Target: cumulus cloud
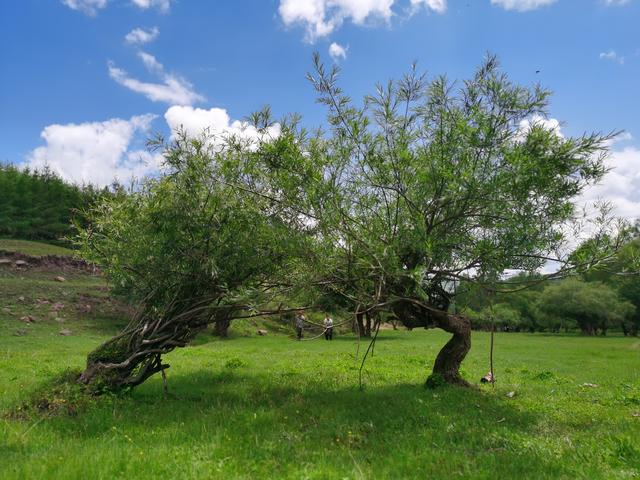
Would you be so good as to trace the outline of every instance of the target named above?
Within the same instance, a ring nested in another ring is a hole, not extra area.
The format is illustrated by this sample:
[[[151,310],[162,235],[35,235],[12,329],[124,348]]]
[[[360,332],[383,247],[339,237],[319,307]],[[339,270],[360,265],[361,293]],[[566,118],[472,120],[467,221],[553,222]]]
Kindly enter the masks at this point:
[[[605,176],[601,183],[595,186],[588,187],[575,203],[580,207],[592,211],[595,203],[601,201],[610,202],[613,208],[613,214],[619,217],[630,219],[640,218],[640,149],[630,146],[621,149],[619,144],[633,141],[633,136],[628,132],[623,132],[609,141],[607,145],[611,152],[605,163],[606,167],[610,170]],[[538,125],[552,131],[560,137],[564,138],[561,128],[561,123],[555,118],[545,118],[537,115],[529,119],[521,120],[519,127],[519,132],[517,140],[522,140],[533,125]]]
[[[598,200],[603,200],[611,203],[614,215],[632,220],[640,217],[640,149],[630,146],[622,149],[613,150],[606,162],[607,167],[611,169],[605,176],[601,183],[586,190],[579,200],[578,205],[587,207]],[[631,136],[627,136],[623,139],[628,140]]]
[[[627,131],[623,131],[607,142],[608,147],[612,147],[617,144],[631,141],[634,139],[632,135],[628,132]]]
[[[33,169],[49,168],[67,181],[78,183],[90,183],[100,186],[109,185],[115,179],[125,182],[133,178],[139,179],[156,173],[161,169],[163,158],[161,154],[148,152],[142,148],[143,141],[148,135],[156,115],[147,114],[132,117],[128,120],[115,118],[100,122],[88,122],[76,124],[55,124],[45,127],[41,133],[44,145],[36,148],[27,155],[24,166]],[[206,131],[213,147],[220,145],[226,136],[235,135],[249,142],[276,138],[280,133],[280,124],[275,124],[263,133],[247,123],[239,120],[232,120],[226,110],[221,108],[205,109],[174,105],[167,110],[164,117],[172,132],[183,130],[192,137],[198,137]]]
[[[113,62],[109,62],[108,67],[109,74],[111,78],[121,85],[133,91],[144,95],[151,100],[172,104],[183,105],[190,105],[196,102],[205,100],[203,96],[194,91],[192,84],[185,79],[174,74],[165,73],[164,67],[154,56],[144,52],[139,52],[138,54],[147,69],[161,79],[163,83],[156,83],[144,82],[134,78],[130,77],[126,71],[117,67]]]
[[[306,30],[306,40],[312,42],[318,38],[326,36],[342,25],[345,20],[349,20],[358,25],[362,25],[369,21],[379,20],[387,22],[393,15],[391,8],[395,0],[280,0],[279,11],[280,16],[285,25],[290,26],[297,24],[303,25]]]
[[[561,124],[556,118],[546,118],[540,115],[534,115],[530,118],[521,120],[519,124],[518,132],[516,136],[516,141],[523,141],[532,127],[539,126],[551,131],[561,138],[565,138],[561,130]]]
[[[90,16],[95,16],[99,10],[105,8],[107,4],[107,0],[62,0],[62,3],[68,7],[74,10],[80,11]]]
[[[201,135],[206,131],[210,136],[210,141],[214,143],[221,142],[225,136],[232,135],[236,135],[249,140],[257,140],[262,138],[262,134],[252,126],[245,122],[237,120],[232,121],[226,110],[219,108],[204,109],[187,106],[172,106],[166,112],[164,116],[172,132],[183,130],[190,136],[197,137]],[[276,124],[269,128],[266,134],[269,138],[274,138],[278,136],[280,132],[280,125]]]
[[[78,124],[55,124],[45,127],[40,135],[46,144],[35,149],[27,155],[26,166],[35,169],[41,169],[47,166],[67,181],[79,183],[90,183],[100,186],[109,185],[115,178],[125,182],[133,177],[139,178],[157,171],[161,162],[161,155],[155,155],[141,149],[130,148],[138,135],[144,136],[149,130],[155,115],[148,114],[133,117],[128,120],[116,118],[101,122],[90,122]]]
[[[159,29],[156,27],[152,27],[154,28],[148,29],[136,28],[130,32],[125,36],[125,43],[133,45],[140,45],[145,44],[151,42],[157,38],[159,34]]]
[[[556,2],[558,0],[491,0],[491,4],[497,6],[501,7],[508,10],[522,11],[521,12],[534,10],[542,7],[550,5]]]
[[[171,0],[130,0],[133,4],[142,9],[148,9],[152,7],[158,8],[161,12],[165,13],[169,11],[170,9]]]
[[[346,59],[347,53],[347,49],[339,44],[335,42],[334,42],[330,44],[329,49],[329,54],[335,62],[341,59]]]
[[[432,10],[438,13],[444,13],[447,8],[447,0],[411,0],[411,6],[414,10],[419,7],[424,6],[431,10]]]
[[[611,51],[600,53],[599,58],[602,60],[606,60],[614,62],[619,64],[622,65],[625,63],[625,57],[623,56],[618,55],[614,50],[609,50]]]

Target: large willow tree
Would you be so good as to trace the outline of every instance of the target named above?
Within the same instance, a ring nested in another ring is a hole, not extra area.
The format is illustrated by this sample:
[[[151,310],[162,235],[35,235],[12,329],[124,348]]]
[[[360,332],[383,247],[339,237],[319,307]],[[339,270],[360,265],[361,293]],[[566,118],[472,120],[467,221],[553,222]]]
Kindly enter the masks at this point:
[[[577,269],[589,268],[610,257],[620,247],[621,229],[604,213],[588,226],[593,239],[579,257],[569,255],[576,238],[584,234],[584,225],[573,203],[585,187],[600,180],[606,172],[603,162],[609,135],[589,134],[574,138],[564,137],[546,118],[550,92],[538,86],[529,88],[513,84],[500,69],[495,58],[489,56],[471,79],[460,83],[449,82],[444,76],[428,80],[413,69],[400,80],[377,86],[375,93],[365,98],[362,106],[357,105],[338,87],[338,68],[327,70],[315,56],[315,72],[308,76],[328,112],[329,134],[307,148],[323,167],[323,188],[314,201],[325,241],[334,246],[332,260],[323,262],[326,285],[350,298],[357,312],[393,311],[408,327],[438,327],[453,334],[435,360],[433,374],[448,383],[465,384],[458,370],[470,347],[470,322],[463,316],[452,314],[449,307],[456,294],[474,282],[493,289],[490,279],[495,279],[508,270],[534,271],[553,261],[558,271],[546,278],[569,275]],[[501,282],[501,286],[513,290],[520,286]]]
[[[358,107],[337,86],[338,69],[327,71],[316,56],[314,73],[308,76],[328,110],[328,126],[311,134],[293,120],[276,125],[266,111],[251,117],[253,140],[179,137],[164,147],[166,170],[158,179],[146,181],[140,190],[107,201],[91,213],[91,226],[82,232],[81,243],[88,258],[102,265],[112,282],[140,303],[139,312],[123,332],[90,353],[82,381],[110,389],[134,386],[163,369],[162,356],[190,339],[208,324],[227,320],[272,301],[325,301],[330,297],[360,316],[391,312],[409,327],[438,327],[453,334],[436,359],[432,373],[448,383],[465,384],[458,370],[470,347],[470,323],[465,317],[451,313],[449,307],[461,284],[494,278],[508,269],[534,271],[551,260],[558,262],[557,277],[593,265],[615,253],[620,241],[604,218],[579,258],[564,256],[571,225],[577,221],[572,201],[589,185],[603,177],[606,136],[594,134],[568,139],[544,123],[549,92],[538,87],[528,88],[512,84],[491,56],[470,80],[455,85],[442,76],[429,81],[414,70],[401,79],[381,86]]]
[[[165,160],[163,173],[157,178],[146,180],[134,190],[107,199],[87,213],[91,224],[80,231],[79,242],[85,258],[100,265],[115,290],[138,305],[137,312],[123,331],[91,352],[80,380],[96,389],[113,390],[136,386],[169,366],[162,363],[162,356],[176,348],[186,346],[192,338],[210,324],[226,324],[237,316],[255,312],[263,304],[269,304],[280,291],[273,282],[297,268],[295,264],[309,237],[297,218],[297,213],[273,202],[253,153],[259,144],[265,153],[269,147],[272,129],[251,129],[253,137],[217,137],[206,132],[196,139],[179,132],[168,144],[161,139],[151,142],[154,148],[161,149]],[[281,142],[288,136],[284,132],[280,137]]]

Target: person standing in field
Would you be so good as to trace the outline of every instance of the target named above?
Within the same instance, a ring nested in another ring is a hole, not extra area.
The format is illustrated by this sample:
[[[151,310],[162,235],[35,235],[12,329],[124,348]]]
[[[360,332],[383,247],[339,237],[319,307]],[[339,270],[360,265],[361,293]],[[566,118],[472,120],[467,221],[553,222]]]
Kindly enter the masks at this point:
[[[325,329],[324,334],[326,340],[332,340],[333,334],[333,326],[334,324],[332,318],[327,314],[326,313],[324,321],[324,325]]]
[[[295,318],[295,323],[297,335],[297,339],[300,340],[303,338],[303,330],[305,321],[305,317],[303,312],[301,311],[299,312],[298,312]]]

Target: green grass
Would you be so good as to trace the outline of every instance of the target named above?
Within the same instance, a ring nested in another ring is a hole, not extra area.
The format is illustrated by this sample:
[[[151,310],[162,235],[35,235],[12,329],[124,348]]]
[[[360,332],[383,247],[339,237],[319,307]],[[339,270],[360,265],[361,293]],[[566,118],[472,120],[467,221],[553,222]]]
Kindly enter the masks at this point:
[[[436,354],[448,336],[439,331],[384,331],[364,371],[364,390],[359,391],[355,338],[342,335],[332,342],[319,341],[297,342],[284,335],[235,337],[222,342],[205,333],[192,346],[167,355],[169,398],[163,395],[161,378],[155,377],[128,395],[99,397],[75,415],[47,416],[32,412],[20,419],[4,416],[0,423],[0,477],[4,480],[19,478],[95,478],[315,478],[568,478],[640,478],[640,416],[640,363],[640,340],[620,337],[595,338],[517,334],[497,334],[495,359],[498,382],[495,388],[426,390],[422,387]],[[117,330],[122,315],[99,278],[78,275],[61,284],[49,280],[51,273],[29,273],[21,278],[0,271],[0,412],[14,411],[55,376],[69,369],[81,369],[87,352]],[[488,335],[475,332],[472,351],[463,366],[465,377],[475,382],[488,370]],[[43,298],[64,304],[62,324],[49,315],[50,306],[36,302]],[[26,327],[18,316],[31,312],[39,320]],[[94,306],[89,314],[77,308],[89,298]],[[59,336],[61,325],[74,331],[74,336]],[[247,321],[238,331],[251,332],[254,325]],[[28,330],[25,336],[13,336],[17,329]]]
[[[62,247],[45,243],[25,240],[4,239],[0,239],[0,251],[15,252],[19,252],[30,256],[39,257],[48,255],[67,256],[72,256],[74,252],[72,250]]]

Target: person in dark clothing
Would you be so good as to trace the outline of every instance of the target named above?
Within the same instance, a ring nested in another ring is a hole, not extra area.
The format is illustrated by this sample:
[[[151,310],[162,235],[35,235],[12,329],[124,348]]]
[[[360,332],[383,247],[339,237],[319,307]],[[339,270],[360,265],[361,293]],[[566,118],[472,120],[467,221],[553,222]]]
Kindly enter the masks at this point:
[[[303,337],[303,333],[305,318],[304,314],[301,310],[296,316],[295,318],[295,322],[297,337],[298,340],[301,340]]]

